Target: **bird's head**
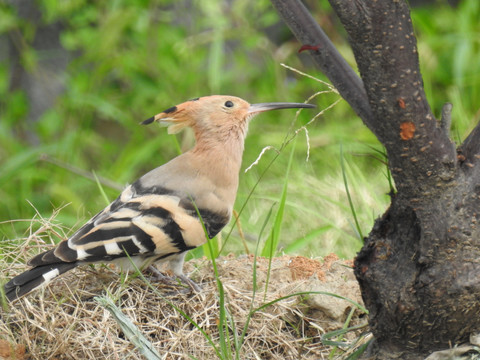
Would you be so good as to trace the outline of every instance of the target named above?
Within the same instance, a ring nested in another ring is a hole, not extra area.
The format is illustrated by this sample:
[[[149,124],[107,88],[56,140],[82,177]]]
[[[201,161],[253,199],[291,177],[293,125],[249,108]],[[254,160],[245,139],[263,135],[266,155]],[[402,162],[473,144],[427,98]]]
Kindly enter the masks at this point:
[[[142,124],[149,124],[155,121],[167,126],[170,134],[176,133],[186,127],[192,127],[196,133],[206,133],[216,132],[220,133],[234,129],[240,129],[246,131],[247,126],[250,119],[261,112],[278,109],[299,108],[312,108],[316,106],[303,103],[268,103],[250,104],[246,101],[240,98],[232,96],[214,95],[204,97],[196,98],[169,108],[158,114],[142,122]]]

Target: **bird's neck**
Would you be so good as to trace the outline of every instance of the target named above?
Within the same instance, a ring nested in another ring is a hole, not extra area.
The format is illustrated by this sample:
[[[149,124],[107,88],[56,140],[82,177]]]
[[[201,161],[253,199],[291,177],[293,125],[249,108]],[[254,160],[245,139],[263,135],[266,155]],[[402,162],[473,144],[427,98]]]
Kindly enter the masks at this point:
[[[193,153],[204,156],[212,161],[212,166],[216,166],[213,162],[217,161],[223,165],[228,164],[228,168],[232,171],[233,170],[238,174],[241,165],[244,148],[244,141],[246,133],[246,129],[238,127],[236,128],[227,129],[222,132],[217,132],[211,136],[204,134],[200,135],[195,132],[196,144],[192,150]]]
[[[231,132],[226,136],[204,137],[198,138],[195,146],[191,151],[192,155],[200,161],[206,163],[201,168],[207,172],[204,175],[224,186],[236,188],[238,187],[238,178],[242,161],[242,157],[244,149],[244,132],[236,133]]]

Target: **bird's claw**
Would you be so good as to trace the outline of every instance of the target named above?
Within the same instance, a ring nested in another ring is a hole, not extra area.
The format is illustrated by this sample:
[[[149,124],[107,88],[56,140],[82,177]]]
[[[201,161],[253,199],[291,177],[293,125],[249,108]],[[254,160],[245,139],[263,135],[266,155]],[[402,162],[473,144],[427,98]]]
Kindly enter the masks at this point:
[[[154,267],[150,265],[147,269],[152,275],[153,278],[157,281],[161,282],[165,284],[170,285],[173,283],[177,283],[176,279],[179,279],[184,283],[188,285],[194,292],[200,292],[201,290],[200,286],[197,284],[192,280],[183,274],[174,276],[169,276],[164,274]]]
[[[188,285],[194,292],[200,292],[201,290],[200,286],[197,284],[192,280],[186,276],[184,275],[179,275],[178,278]]]

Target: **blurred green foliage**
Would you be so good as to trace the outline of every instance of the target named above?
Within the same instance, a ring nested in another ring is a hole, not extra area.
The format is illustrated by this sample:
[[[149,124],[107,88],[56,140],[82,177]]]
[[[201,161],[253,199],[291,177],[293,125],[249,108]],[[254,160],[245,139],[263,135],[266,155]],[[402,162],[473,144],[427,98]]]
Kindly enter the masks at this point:
[[[17,239],[39,228],[39,223],[30,224],[32,218],[49,218],[56,208],[65,206],[53,222],[63,225],[66,236],[106,205],[94,179],[83,174],[92,172],[123,187],[147,171],[167,161],[192,145],[192,137],[187,133],[169,137],[163,128],[139,126],[139,122],[171,106],[191,98],[218,93],[240,96],[250,102],[279,101],[303,101],[315,92],[327,89],[317,82],[282,68],[282,62],[325,80],[312,65],[306,53],[298,54],[299,45],[282,23],[267,0],[243,0],[221,1],[181,0],[132,1],[40,0],[35,2],[41,15],[34,21],[19,15],[15,7],[0,2],[0,40],[9,42],[19,54],[15,64],[12,56],[1,58],[0,69],[0,239]],[[382,147],[343,101],[308,127],[310,158],[306,162],[307,142],[303,131],[299,133],[288,181],[287,194],[282,190],[290,151],[288,147],[268,170],[245,207],[240,221],[251,250],[270,208],[288,194],[284,203],[280,247],[306,255],[321,256],[333,251],[344,257],[352,257],[361,245],[354,226],[343,183],[339,149],[342,143],[349,188],[363,232],[367,234],[374,221],[388,206],[386,170],[376,151]],[[453,133],[457,142],[479,121],[478,105],[480,82],[480,1],[464,0],[454,10],[443,1],[413,10],[413,19],[418,39],[420,57],[427,95],[436,115],[445,101],[453,102]],[[293,110],[262,114],[251,123],[244,159],[244,169],[255,160],[262,148],[269,145],[280,148],[294,118]],[[31,104],[24,87],[12,88],[12,71],[18,65],[39,81],[47,81],[56,76],[63,81],[65,89],[50,108],[37,119],[31,119]],[[49,72],[40,65],[59,55],[54,51],[36,51],[34,45],[41,28],[53,25],[61,25],[60,42],[71,58],[65,71]],[[353,58],[336,20],[324,2],[309,1],[309,5],[345,57],[352,63]],[[257,165],[241,177],[236,209],[240,208],[274,154],[268,151]],[[313,102],[322,110],[339,98],[333,94],[317,96]],[[225,251],[241,252],[243,248],[236,229]],[[303,111],[293,128],[299,128],[316,114],[312,111]],[[119,189],[104,185],[105,194],[112,200],[118,195]]]

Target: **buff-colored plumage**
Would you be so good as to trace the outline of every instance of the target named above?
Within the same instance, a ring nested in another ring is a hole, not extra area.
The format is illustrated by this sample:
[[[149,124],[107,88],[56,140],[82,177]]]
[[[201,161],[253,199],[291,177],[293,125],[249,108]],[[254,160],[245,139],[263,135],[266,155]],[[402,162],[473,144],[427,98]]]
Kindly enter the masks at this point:
[[[172,272],[194,288],[198,289],[194,283],[183,275],[183,261],[187,251],[207,242],[204,225],[210,239],[215,236],[230,220],[238,186],[238,178],[249,120],[259,112],[284,108],[307,108],[313,105],[294,103],[269,103],[252,105],[237,97],[216,95],[194,99],[170,108],[143,122],[147,124],[155,122],[168,126],[168,133],[175,133],[186,127],[191,127],[195,134],[196,143],[194,148],[146,174],[125,189],[118,198],[83,226],[70,238],[62,242],[54,249],[40,254],[30,260],[29,264],[32,268],[9,281],[5,286],[6,297],[11,301],[52,280],[61,274],[79,265],[97,262],[113,262],[125,269],[132,269],[131,261],[141,270],[157,261],[168,262]]]

